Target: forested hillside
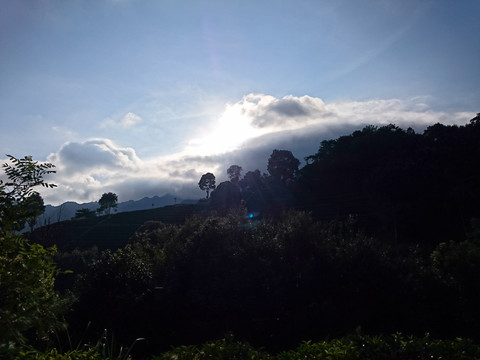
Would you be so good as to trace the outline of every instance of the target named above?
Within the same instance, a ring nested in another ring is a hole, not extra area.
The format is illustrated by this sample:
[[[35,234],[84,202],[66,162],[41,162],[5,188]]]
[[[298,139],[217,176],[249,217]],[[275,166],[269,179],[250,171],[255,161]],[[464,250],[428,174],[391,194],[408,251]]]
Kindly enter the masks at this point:
[[[307,158],[305,167],[287,150],[274,150],[268,162],[268,175],[252,169],[241,176],[241,167],[237,165],[228,182],[220,183],[209,197],[194,207],[173,206],[160,209],[147,220],[141,212],[142,224],[127,241],[117,242],[106,230],[115,233],[141,215],[135,212],[99,217],[91,228],[91,242],[85,236],[77,243],[61,236],[44,238],[40,228],[31,240],[61,247],[54,260],[61,270],[56,276],[56,291],[59,297],[73,295],[69,310],[62,310],[70,339],[94,343],[106,329],[114,335],[117,343],[129,345],[140,337],[148,340],[138,347],[138,354],[159,354],[175,345],[196,344],[234,334],[235,338],[274,353],[293,349],[302,341],[341,338],[354,334],[386,335],[399,332],[421,338],[426,335],[443,339],[468,338],[478,343],[480,339],[480,154],[480,115],[464,126],[433,125],[421,134],[391,125],[380,127],[369,126],[337,139],[322,141],[317,152]],[[91,219],[60,223],[76,232],[85,232]],[[111,225],[101,228],[109,247],[94,233],[100,219]],[[38,345],[44,341],[32,334],[33,325],[21,334]],[[398,333],[398,340],[382,338],[389,346],[403,339]],[[65,345],[66,334],[60,332],[57,340]],[[443,358],[450,358],[445,347]],[[374,338],[363,337],[366,344]]]
[[[378,128],[367,127],[350,135],[333,140],[323,141],[317,153],[307,158],[309,164],[302,169],[301,183],[309,194],[304,197],[307,206],[319,216],[327,218],[354,215],[371,234],[382,239],[411,243],[436,243],[447,240],[464,239],[471,219],[479,216],[480,184],[480,117],[478,116],[468,124],[460,127],[437,124],[428,128],[423,134],[416,134],[410,129],[405,130],[391,125]]]

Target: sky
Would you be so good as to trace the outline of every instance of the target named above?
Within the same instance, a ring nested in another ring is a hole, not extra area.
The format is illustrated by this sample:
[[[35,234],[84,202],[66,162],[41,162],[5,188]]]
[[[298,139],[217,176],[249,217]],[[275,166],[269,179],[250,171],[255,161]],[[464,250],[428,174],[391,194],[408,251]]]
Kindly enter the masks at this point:
[[[0,159],[3,163],[8,154],[18,157],[29,155],[36,160],[54,163],[57,172],[51,180],[58,185],[53,190],[39,189],[47,204],[57,205],[67,201],[86,202],[98,200],[104,192],[116,192],[120,202],[169,193],[182,198],[198,199],[206,195],[197,187],[201,174],[214,172],[218,183],[227,179],[226,169],[233,164],[242,166],[244,172],[258,169],[265,173],[268,158],[274,149],[290,150],[300,161],[316,152],[322,140],[336,138],[368,125],[380,126],[392,123],[403,128],[411,127],[420,132],[434,123],[464,125],[480,111],[480,1],[460,0],[264,0],[209,0],[3,0],[0,5]]]

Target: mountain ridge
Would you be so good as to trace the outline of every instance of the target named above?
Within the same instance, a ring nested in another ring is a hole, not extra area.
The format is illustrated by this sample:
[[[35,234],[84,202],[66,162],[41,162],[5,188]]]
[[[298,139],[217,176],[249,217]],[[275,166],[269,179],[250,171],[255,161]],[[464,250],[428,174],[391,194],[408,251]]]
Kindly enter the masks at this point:
[[[56,206],[52,205],[46,205],[44,213],[39,218],[37,222],[37,226],[41,226],[74,218],[77,210],[86,209],[96,211],[99,207],[98,202],[79,203],[72,201],[68,201]],[[193,204],[197,203],[197,200],[183,199],[170,194],[166,194],[162,196],[145,197],[138,200],[129,200],[124,202],[118,203],[116,210],[113,211],[117,213],[149,209],[171,205],[180,204]]]

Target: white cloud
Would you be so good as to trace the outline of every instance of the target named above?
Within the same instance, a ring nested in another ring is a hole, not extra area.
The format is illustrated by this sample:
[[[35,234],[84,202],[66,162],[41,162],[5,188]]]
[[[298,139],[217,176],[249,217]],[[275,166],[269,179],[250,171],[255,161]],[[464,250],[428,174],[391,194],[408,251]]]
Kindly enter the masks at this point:
[[[52,162],[59,163],[62,170],[68,171],[68,173],[73,174],[91,169],[101,169],[105,171],[115,170],[121,168],[132,170],[136,170],[142,161],[137,157],[134,149],[130,148],[123,148],[118,146],[112,141],[108,139],[92,139],[82,143],[74,142],[68,142],[63,145],[57,153],[50,154],[47,159]]]
[[[122,119],[120,123],[123,127],[127,128],[135,125],[138,123],[140,123],[142,119],[139,116],[132,112],[128,112]]]
[[[117,127],[126,128],[130,128],[142,122],[142,118],[138,115],[132,112],[127,112],[124,116],[117,120],[110,118],[105,119],[101,124],[102,127],[107,128],[119,128]]]
[[[181,198],[201,198],[203,194],[196,183],[204,172],[213,172],[217,177],[217,183],[226,179],[226,169],[233,164],[241,165],[245,171],[259,169],[265,172],[268,157],[274,149],[289,149],[300,160],[316,152],[321,141],[350,133],[367,125],[383,125],[393,123],[404,128],[411,127],[420,132],[428,126],[437,123],[464,125],[476,114],[463,112],[453,113],[434,111],[427,104],[429,98],[415,98],[410,100],[390,99],[374,99],[366,101],[344,101],[325,103],[320,99],[308,96],[288,96],[281,98],[260,94],[248,94],[235,103],[226,105],[224,113],[212,123],[202,138],[199,134],[190,140],[186,139],[187,146],[180,152],[165,156],[140,159],[133,148],[119,145],[108,139],[93,139],[83,142],[67,142],[56,152],[49,155],[47,160],[57,165],[57,173],[52,180],[60,187],[41,191],[47,203],[57,204],[69,200],[80,202],[97,201],[103,192],[113,191],[118,194],[121,201],[168,193],[174,194]],[[139,121],[133,112],[123,117],[125,123],[132,124]]]
[[[281,130],[292,129],[302,127],[307,125],[313,121],[317,121],[328,114],[327,110],[323,101],[319,98],[314,98],[306,95],[301,97],[295,97],[290,95],[279,99],[269,95],[257,94],[248,94],[239,102],[232,107],[240,107],[240,113],[249,118],[252,126],[256,128],[266,128],[272,130],[277,129]]]
[[[118,194],[120,202],[157,194],[162,195],[166,193],[179,194],[186,196],[201,197],[196,194],[195,179],[201,175],[198,169],[202,168],[198,161],[187,163],[177,156],[164,157],[144,161],[139,158],[133,148],[122,147],[108,139],[93,139],[83,142],[67,142],[56,152],[49,155],[46,160],[56,165],[56,174],[51,177],[51,181],[59,186],[53,189],[39,189],[44,197],[47,203],[57,204],[67,201],[87,202],[98,200],[102,193],[111,191]],[[198,165],[197,170],[191,168]]]

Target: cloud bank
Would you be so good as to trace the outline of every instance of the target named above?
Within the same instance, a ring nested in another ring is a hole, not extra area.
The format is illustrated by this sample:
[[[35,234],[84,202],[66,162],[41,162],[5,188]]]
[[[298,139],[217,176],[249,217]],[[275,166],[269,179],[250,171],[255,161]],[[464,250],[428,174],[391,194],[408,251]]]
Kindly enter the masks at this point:
[[[463,125],[476,114],[465,112],[453,113],[434,111],[425,103],[427,99],[417,98],[408,100],[390,99],[376,99],[365,101],[344,101],[325,103],[322,99],[308,96],[295,97],[291,95],[280,98],[262,94],[248,94],[237,102],[226,105],[222,115],[209,124],[209,131],[202,134],[191,134],[183,151],[165,156],[139,159],[134,148],[122,146],[107,138],[90,139],[86,141],[65,143],[58,151],[49,155],[46,160],[56,165],[57,173],[52,179],[59,187],[41,191],[46,203],[57,204],[67,201],[85,202],[98,200],[105,191],[118,193],[119,201],[136,200],[143,197],[170,193],[182,198],[198,199],[204,196],[196,184],[204,172],[213,172],[217,178],[217,183],[226,179],[226,169],[233,164],[241,165],[245,171],[259,169],[265,172],[268,158],[273,149],[288,149],[300,160],[317,151],[321,141],[347,134],[366,125],[384,125],[393,123],[403,128],[411,127],[420,132],[430,125],[437,123]],[[125,127],[133,126],[142,120],[133,113],[128,113],[116,124]]]

